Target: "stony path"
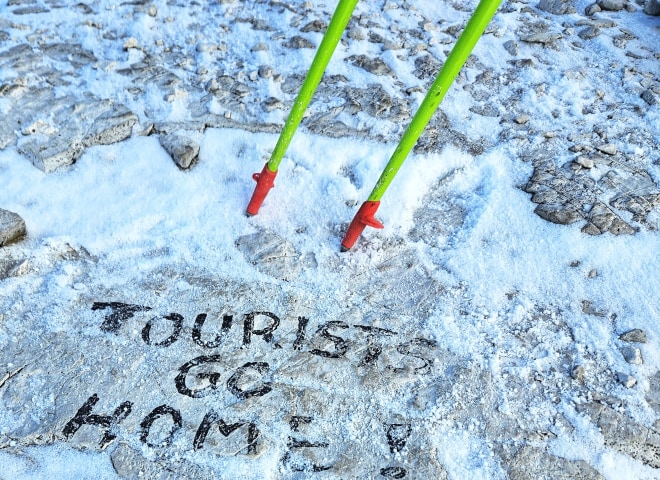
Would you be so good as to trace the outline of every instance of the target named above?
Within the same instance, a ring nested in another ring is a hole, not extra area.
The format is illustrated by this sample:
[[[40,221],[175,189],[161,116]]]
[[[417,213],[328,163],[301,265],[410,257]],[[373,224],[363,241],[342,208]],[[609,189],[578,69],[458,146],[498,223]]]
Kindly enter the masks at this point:
[[[159,135],[162,144],[181,168],[188,168],[196,161],[201,133],[208,127],[235,127],[258,131],[279,132],[331,12],[307,2],[242,2],[222,1],[207,8],[170,1],[163,5],[146,1],[67,5],[59,1],[10,0],[0,20],[0,68],[3,72],[0,99],[4,116],[0,121],[0,148],[17,145],[22,155],[47,172],[74,163],[89,146],[120,141],[133,135]],[[473,55],[457,81],[445,112],[461,104],[450,117],[441,111],[434,119],[417,147],[418,152],[437,150],[451,143],[476,156],[496,143],[507,142],[522,161],[534,164],[534,174],[524,189],[531,194],[539,216],[556,223],[580,222],[586,234],[630,234],[641,228],[657,229],[660,192],[657,185],[658,59],[660,54],[648,35],[641,39],[629,27],[632,17],[645,16],[634,3],[612,1],[591,5],[580,13],[569,1],[545,0],[534,6],[523,2],[505,4],[483,39],[501,47],[501,58],[496,61]],[[459,4],[447,5],[440,20],[416,9],[413,1],[360,6],[302,124],[311,132],[334,137],[357,136],[392,142],[396,141],[460,31],[467,9]],[[572,66],[555,66],[554,56],[570,51]],[[232,43],[232,36],[249,32],[250,44]],[[277,61],[284,56],[289,60],[286,67]],[[360,72],[360,85],[350,81]],[[291,27],[300,34],[288,38]],[[72,39],[59,34],[74,31]],[[468,128],[474,123],[488,128]],[[529,110],[530,98],[537,109]]]

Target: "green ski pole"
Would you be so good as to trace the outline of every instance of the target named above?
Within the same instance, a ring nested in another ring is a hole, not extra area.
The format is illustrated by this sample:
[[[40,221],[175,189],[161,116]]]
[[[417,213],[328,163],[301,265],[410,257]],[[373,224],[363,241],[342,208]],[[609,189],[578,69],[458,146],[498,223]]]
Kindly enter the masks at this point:
[[[359,0],[339,0],[338,4],[314,58],[306,78],[296,99],[270,159],[264,166],[262,172],[253,174],[253,178],[257,183],[247,208],[247,214],[251,216],[257,214],[267,194],[274,185],[274,181],[278,171],[278,167],[301,121],[305,111],[316,89],[357,3]]]
[[[435,112],[459,71],[463,66],[502,0],[481,0],[434,82],[430,88],[386,166],[367,200],[363,203],[353,219],[342,241],[341,250],[346,251],[351,248],[366,226],[377,228],[383,228],[383,224],[374,217],[382,197]]]

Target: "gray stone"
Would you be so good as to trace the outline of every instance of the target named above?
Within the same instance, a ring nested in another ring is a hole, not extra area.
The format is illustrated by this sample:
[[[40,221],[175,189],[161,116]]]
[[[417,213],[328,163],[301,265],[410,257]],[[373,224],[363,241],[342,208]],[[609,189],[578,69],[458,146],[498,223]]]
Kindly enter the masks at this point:
[[[636,365],[640,365],[643,364],[643,360],[640,348],[629,346],[625,346],[620,349],[621,353],[626,361],[628,363]]]
[[[132,133],[133,126],[137,123],[138,119],[132,112],[122,105],[117,105],[109,101],[103,102],[94,102],[90,105],[77,105],[73,112],[76,116],[84,121],[87,118],[94,118],[90,126],[85,125],[85,134],[82,140],[83,145],[87,147],[95,145],[108,145],[122,141],[130,137]],[[83,112],[88,113],[93,113],[91,117],[86,116]]]
[[[387,64],[381,58],[372,58],[362,54],[348,57],[347,60],[351,62],[352,64],[365,70],[368,72],[378,76],[394,76],[393,72]]]
[[[655,16],[660,16],[660,2],[657,0],[647,0],[646,4],[644,8],[644,12],[648,15]]]
[[[619,339],[626,342],[641,343],[647,343],[647,336],[645,331],[637,328],[636,328],[619,335]]]
[[[314,49],[315,45],[310,41],[303,37],[299,36],[294,36],[288,40],[284,45],[289,48],[294,49],[301,49],[305,48]]]
[[[262,104],[266,112],[271,112],[277,109],[283,110],[286,108],[284,104],[278,99],[274,97],[269,97],[271,98],[266,99]]]
[[[657,371],[655,374],[649,377],[649,389],[646,395],[646,399],[656,412],[660,413],[660,371]]]
[[[534,33],[522,36],[521,40],[528,43],[539,43],[545,46],[549,44],[562,37],[562,35],[558,33],[546,31],[541,31],[543,32]]]
[[[194,132],[179,131],[170,133],[164,133],[159,136],[159,141],[161,145],[170,156],[179,168],[186,169],[190,168],[198,159],[200,147],[199,142],[200,132]]]
[[[577,13],[575,8],[570,0],[541,0],[538,5],[538,9],[557,15],[570,14]]]
[[[304,26],[300,31],[304,33],[309,32],[315,32],[319,33],[324,32],[327,28],[327,24],[325,21],[316,19],[310,22]]]
[[[518,55],[518,43],[513,40],[507,40],[503,45],[503,46],[508,53],[512,56],[514,56],[514,57]]]
[[[598,3],[601,9],[609,11],[619,11],[624,9],[624,0],[600,0]]]
[[[602,10],[600,6],[596,3],[589,5],[585,10],[585,14],[588,16],[592,16],[596,13],[600,12]]]
[[[583,382],[586,374],[585,369],[582,365],[576,365],[571,371],[571,377],[575,380],[581,382]]]
[[[633,228],[619,217],[613,210],[602,203],[598,202],[593,206],[588,215],[587,218],[594,226],[598,228],[601,233],[608,231],[616,235],[623,234],[631,234],[635,232]]]
[[[25,221],[16,213],[6,210],[0,208],[0,247],[2,247],[13,242],[15,242],[23,238],[26,234],[26,228]]]
[[[627,388],[631,388],[635,386],[637,382],[637,381],[632,375],[625,373],[621,373],[620,371],[617,375],[617,378],[620,383]]]
[[[537,206],[534,212],[542,218],[556,224],[568,225],[581,220],[583,217],[582,213],[575,209],[561,204],[556,203],[552,204],[541,204]]]
[[[259,77],[266,79],[271,78],[273,77],[274,73],[274,71],[272,67],[265,65],[263,65],[259,67],[258,72]]]
[[[576,164],[583,168],[590,169],[594,168],[595,164],[594,159],[581,156],[574,160]]]
[[[93,63],[97,61],[96,57],[91,51],[84,49],[81,45],[65,43],[54,43],[52,44],[47,44],[40,47],[44,54],[51,58],[61,62],[65,62],[70,63],[75,66],[79,67]]]
[[[25,15],[38,14],[50,12],[48,8],[41,6],[31,6],[27,7],[18,8],[12,11],[13,14],[18,15]]]
[[[530,121],[530,117],[526,114],[521,114],[517,116],[516,116],[514,120],[517,124],[522,125],[526,124]]]
[[[48,173],[56,170],[62,167],[72,165],[82,154],[84,150],[84,146],[80,140],[70,136],[56,136],[52,138],[32,138],[19,144],[19,152],[24,155],[38,168]]]
[[[269,49],[267,44],[263,42],[256,43],[251,49],[252,52],[264,51],[268,51],[268,49]]]
[[[647,89],[642,92],[641,97],[648,105],[652,106],[659,105],[660,101],[659,97],[654,91],[650,89]]]
[[[423,80],[426,79],[435,78],[443,65],[430,54],[426,54],[417,58],[414,63],[415,67],[414,73],[416,77]]]
[[[600,35],[600,29],[596,26],[590,26],[585,28],[578,33],[578,36],[584,40],[587,40],[592,39]]]
[[[596,146],[596,149],[601,152],[610,155],[616,155],[618,150],[617,149],[616,145],[609,143],[607,144],[603,144]]]

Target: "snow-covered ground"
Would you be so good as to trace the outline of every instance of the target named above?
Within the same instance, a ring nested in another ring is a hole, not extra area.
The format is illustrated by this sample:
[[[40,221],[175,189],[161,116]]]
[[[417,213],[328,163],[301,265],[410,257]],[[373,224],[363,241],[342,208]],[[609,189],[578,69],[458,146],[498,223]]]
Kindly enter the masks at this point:
[[[0,8],[0,109],[9,128],[0,158],[0,208],[20,214],[27,226],[27,238],[0,249],[0,478],[518,478],[660,479],[660,212],[658,19],[644,14],[641,7],[584,15],[588,2],[552,4],[577,9],[549,14],[550,2],[503,4],[413,156],[409,158],[383,200],[378,216],[385,230],[367,229],[351,252],[339,253],[340,241],[359,204],[365,200],[433,76],[423,70],[443,60],[476,2],[362,1],[305,121],[282,162],[275,186],[257,217],[244,214],[254,184],[251,177],[266,161],[315,49],[285,45],[297,35],[317,46],[322,34],[312,21],[328,22],[335,2],[125,2],[68,3],[12,0]],[[28,145],[55,142],[86,123],[76,106],[93,98],[124,105],[134,116],[130,138],[117,143],[87,141],[83,127],[74,164],[46,173],[31,164]],[[542,173],[560,200],[534,202],[579,216],[569,225],[548,222],[530,200],[530,183]],[[161,140],[172,132],[184,132],[199,145],[199,155],[188,169],[177,168]],[[602,203],[634,233],[589,235],[586,227],[601,224],[590,208]],[[21,106],[46,91],[53,110]],[[640,214],[624,202],[648,203]]]

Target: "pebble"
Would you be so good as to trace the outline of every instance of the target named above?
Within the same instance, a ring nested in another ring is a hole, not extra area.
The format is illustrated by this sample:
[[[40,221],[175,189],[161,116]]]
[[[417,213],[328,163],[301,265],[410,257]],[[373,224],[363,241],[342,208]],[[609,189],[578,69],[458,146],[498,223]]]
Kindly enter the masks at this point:
[[[640,348],[629,346],[620,347],[620,351],[627,363],[637,365],[643,364],[643,360]]]
[[[610,155],[616,155],[618,150],[617,149],[616,145],[609,143],[607,144],[603,144],[596,146],[596,149],[601,152]]]
[[[647,343],[647,336],[645,331],[637,328],[636,328],[619,335],[619,339],[626,342],[641,343]]]
[[[617,375],[617,378],[620,383],[627,388],[631,388],[635,386],[637,382],[637,381],[633,376],[626,373],[619,372]]]
[[[619,11],[624,9],[624,0],[600,0],[598,3],[601,9],[609,11]]]
[[[651,89],[647,89],[642,92],[641,97],[649,106],[654,106],[660,104],[659,96],[652,90]]]
[[[522,125],[526,124],[530,121],[530,117],[526,114],[521,114],[517,116],[516,116],[514,120],[517,124]]]
[[[503,46],[508,53],[512,56],[514,56],[514,57],[518,55],[518,43],[513,40],[507,40],[503,45]]]
[[[125,40],[123,47],[124,50],[126,51],[130,49],[137,49],[139,45],[138,40],[134,37],[130,37]]]
[[[301,36],[292,36],[284,45],[287,47],[293,49],[301,49],[305,48],[312,49],[316,48],[312,42]]]
[[[571,371],[571,377],[575,380],[580,382],[584,381],[584,380],[586,373],[585,368],[581,365],[576,365]]]
[[[578,36],[584,40],[587,40],[592,39],[596,37],[600,34],[600,29],[596,26],[591,26],[581,30],[578,34]]]
[[[574,162],[578,165],[584,168],[590,169],[594,167],[595,163],[593,159],[581,156]]]
[[[268,51],[269,49],[267,44],[262,42],[258,42],[260,43],[255,44],[251,49],[252,52],[263,51]]]
[[[274,71],[272,67],[265,65],[263,65],[259,67],[258,72],[259,77],[266,79],[271,78],[273,77],[274,73]]]
[[[653,16],[660,16],[660,1],[656,0],[648,0],[643,10],[645,14]]]
[[[602,11],[601,7],[596,3],[589,5],[585,10],[585,14],[588,16],[592,16],[596,13]]]
[[[26,234],[26,225],[24,220],[16,213],[6,210],[0,208],[0,248],[4,246],[22,239]]]
[[[171,157],[177,166],[182,169],[188,169],[198,158],[200,148],[198,135],[197,132],[178,132],[161,134],[159,137],[160,144]]]

